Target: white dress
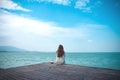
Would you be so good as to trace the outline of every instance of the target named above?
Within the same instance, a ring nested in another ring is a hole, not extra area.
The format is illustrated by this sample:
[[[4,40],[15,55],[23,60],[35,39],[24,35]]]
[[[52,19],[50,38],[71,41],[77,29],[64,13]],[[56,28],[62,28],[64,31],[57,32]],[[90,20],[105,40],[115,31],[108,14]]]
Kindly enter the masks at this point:
[[[56,55],[56,63],[59,64],[65,64],[65,55],[61,56],[63,57],[57,57]]]

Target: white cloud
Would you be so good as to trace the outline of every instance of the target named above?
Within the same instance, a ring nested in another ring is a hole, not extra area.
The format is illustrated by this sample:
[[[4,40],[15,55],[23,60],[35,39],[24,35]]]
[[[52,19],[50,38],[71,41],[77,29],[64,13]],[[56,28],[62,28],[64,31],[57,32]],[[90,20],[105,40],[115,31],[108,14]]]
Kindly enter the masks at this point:
[[[13,10],[19,10],[28,12],[31,11],[20,6],[16,3],[11,0],[0,0],[0,8],[8,9]]]
[[[88,42],[90,43],[94,41],[89,39]]]
[[[86,7],[87,5],[90,1],[88,0],[77,0],[76,5],[76,7],[83,8],[81,7]]]
[[[45,2],[57,4],[68,6],[69,6],[73,7],[82,11],[82,12],[91,13],[93,8],[95,8],[101,6],[102,2],[100,0],[92,2],[94,3],[92,4],[89,3],[92,1],[88,0],[35,0],[33,1],[41,2]],[[73,3],[73,4],[72,5],[72,3]]]
[[[41,45],[44,46],[42,45],[47,45],[47,47],[46,46],[40,49],[41,50],[45,51],[46,48],[49,48],[48,51],[52,45],[63,43],[68,42],[68,38],[69,40],[73,38],[74,38],[78,39],[76,38],[81,38],[87,36],[85,32],[82,28],[79,27],[75,28],[65,28],[60,26],[53,22],[49,22],[38,20],[40,21],[32,19],[17,15],[10,13],[6,11],[1,11],[0,14],[1,15],[0,18],[0,25],[1,25],[0,29],[0,33],[3,33],[1,34],[0,35],[1,36],[7,37],[7,40],[4,41],[7,41],[4,45],[6,44],[7,46],[7,44],[15,46],[22,48],[33,50],[36,49],[35,45],[36,47],[37,45],[37,50]],[[3,44],[3,42],[0,42],[0,44]],[[54,50],[52,49],[56,47],[54,47],[50,50]]]
[[[91,12],[91,7],[87,5],[90,3],[90,0],[76,0],[75,3],[74,7],[79,9],[83,11],[84,12]],[[69,0],[36,0],[34,1],[43,2],[51,2],[55,4],[59,4],[69,6],[67,5],[71,5],[69,4],[75,1]]]
[[[116,50],[117,46],[119,42],[116,38],[114,39],[114,33],[110,33],[112,32],[104,25],[96,24],[85,24],[87,23],[80,25],[70,28],[70,27],[65,28],[58,25],[54,22],[49,22],[38,20],[33,19],[22,16],[17,15],[10,13],[6,11],[1,11],[0,14],[0,45],[10,45],[29,50],[49,51],[55,51],[56,45],[60,44],[64,44],[66,46],[65,50],[68,51],[82,51],[80,50],[87,51],[91,51],[91,47],[93,51],[96,50],[100,51],[100,49],[102,50],[104,45],[107,44],[109,44],[105,46],[107,47],[105,48],[109,50],[109,46],[110,48],[114,43],[114,45],[112,48]],[[87,41],[90,43],[92,42],[92,44],[85,43]],[[2,42],[3,40],[4,42],[4,43]],[[112,40],[113,38],[114,40]],[[112,39],[111,38],[112,36]],[[89,47],[86,47],[87,46]]]
[[[79,28],[64,28],[60,26],[59,27],[56,23],[52,22],[48,22],[37,20],[31,19],[16,15],[14,15],[8,12],[4,11],[1,12],[0,21],[1,27],[2,29],[2,27],[7,29],[9,30],[13,30],[13,32],[19,30],[23,31],[21,32],[26,32],[39,35],[42,36],[54,37],[53,36],[53,34],[56,38],[57,36],[72,37],[82,37],[86,35],[83,29],[78,27]]]
[[[70,4],[70,0],[37,0],[35,1],[42,2],[51,2],[55,4],[68,5]]]
[[[81,24],[75,27],[69,28],[67,26],[67,28],[60,26],[53,22],[49,22],[38,20],[32,19],[17,15],[10,13],[6,11],[2,10],[0,13],[1,17],[0,15],[0,25],[1,25],[0,29],[2,30],[9,30],[8,32],[12,31],[11,32],[13,33],[17,31],[21,31],[21,33],[28,33],[41,36],[52,37],[68,38],[78,38],[76,37],[82,38],[87,36],[90,35],[89,33],[93,34],[92,33],[94,32],[90,32],[94,30],[96,31],[97,29],[101,29],[100,30],[106,27],[107,26],[96,24]],[[8,33],[6,32],[8,31],[4,32],[6,34]]]
[[[77,8],[83,11],[84,12],[91,12],[91,7],[87,5],[90,3],[90,0],[77,0],[75,4],[75,8]]]

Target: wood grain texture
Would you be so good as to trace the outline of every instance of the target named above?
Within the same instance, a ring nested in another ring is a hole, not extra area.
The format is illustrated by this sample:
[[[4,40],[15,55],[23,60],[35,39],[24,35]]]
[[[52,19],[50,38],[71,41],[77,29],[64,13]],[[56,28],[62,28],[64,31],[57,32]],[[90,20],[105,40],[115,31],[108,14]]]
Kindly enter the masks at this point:
[[[120,80],[120,70],[107,69],[103,68],[89,67],[85,66],[73,65],[69,64],[61,65],[46,63],[40,63],[42,64],[38,64],[26,66],[19,67],[6,69],[0,69],[0,80]]]

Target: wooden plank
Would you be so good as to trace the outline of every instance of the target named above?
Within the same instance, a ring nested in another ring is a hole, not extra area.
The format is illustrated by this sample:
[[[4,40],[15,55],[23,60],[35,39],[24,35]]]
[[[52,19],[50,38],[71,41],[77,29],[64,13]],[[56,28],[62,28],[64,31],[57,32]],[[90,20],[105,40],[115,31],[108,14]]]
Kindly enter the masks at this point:
[[[120,70],[107,69],[103,68],[89,67],[85,66],[73,65],[69,64],[61,65],[46,63],[40,63],[42,64],[38,64],[26,66],[19,67],[6,69],[0,69],[0,80],[120,80]]]

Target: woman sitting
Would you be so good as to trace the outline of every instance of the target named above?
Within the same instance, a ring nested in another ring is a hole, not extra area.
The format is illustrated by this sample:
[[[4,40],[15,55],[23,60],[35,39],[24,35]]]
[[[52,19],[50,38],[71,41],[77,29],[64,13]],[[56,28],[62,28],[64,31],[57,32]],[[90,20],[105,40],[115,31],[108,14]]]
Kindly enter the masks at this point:
[[[62,45],[59,45],[57,50],[56,53],[56,63],[59,64],[65,64],[65,54],[64,49]]]

